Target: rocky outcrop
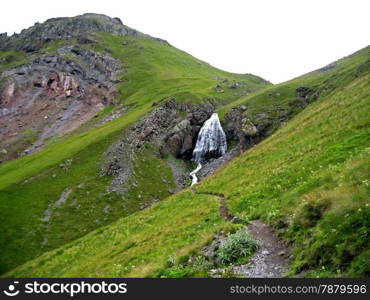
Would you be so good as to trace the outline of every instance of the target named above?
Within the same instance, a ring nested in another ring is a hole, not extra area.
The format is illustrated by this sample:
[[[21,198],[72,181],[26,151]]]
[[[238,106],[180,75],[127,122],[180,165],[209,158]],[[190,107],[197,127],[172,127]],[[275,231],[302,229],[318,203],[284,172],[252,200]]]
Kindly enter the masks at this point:
[[[47,20],[45,23],[37,23],[33,26],[24,30],[19,34],[15,34],[9,37],[3,34],[0,38],[0,50],[5,50],[14,49],[27,52],[35,52],[42,48],[44,44],[55,40],[77,38],[85,41],[89,34],[96,32],[105,32],[114,35],[119,35],[123,36],[127,35],[151,38],[150,36],[142,33],[123,24],[119,18],[111,18],[107,16],[99,14],[88,13],[83,15],[70,18],[55,18]]]
[[[2,72],[0,76],[2,83],[0,87],[0,138],[3,147],[9,147],[13,144],[22,144],[22,139],[26,138],[24,131],[33,134],[36,140],[24,153],[30,153],[41,148],[45,140],[56,135],[64,134],[73,130],[94,116],[107,105],[113,103],[115,86],[118,82],[117,74],[124,70],[121,62],[114,59],[109,55],[71,45],[60,49],[54,54],[45,54],[36,58],[24,65]]]
[[[240,151],[242,152],[250,148],[272,134],[277,128],[284,125],[289,118],[293,115],[304,109],[308,105],[319,97],[322,91],[321,90],[306,86],[301,86],[295,89],[295,93],[288,105],[284,107],[279,105],[275,105],[271,108],[265,111],[257,113],[250,112],[247,106],[243,105],[232,108],[225,116],[225,132],[229,141],[232,140],[239,141],[240,147]],[[281,96],[279,92],[266,94],[266,96],[273,99]],[[325,85],[322,89],[326,89]]]
[[[183,158],[190,159],[192,155],[192,151],[196,141],[197,134],[205,120],[209,118],[215,108],[210,104],[199,105],[183,102],[177,102],[175,98],[172,98],[146,116],[132,128],[129,142],[136,148],[141,148],[145,142],[150,142],[156,145],[162,155],[169,153],[178,158]]]
[[[296,89],[295,98],[293,101],[289,102],[290,107],[300,109],[304,109],[310,102],[310,97],[313,93],[314,92],[312,88],[303,86],[301,86]]]
[[[239,144],[233,148],[228,150],[224,155],[218,158],[215,158],[208,161],[207,164],[203,165],[201,170],[197,173],[198,180],[202,180],[211,175],[218,169],[237,156],[240,152],[240,146]]]
[[[202,125],[210,116],[215,108],[210,104],[206,104],[200,105],[183,102],[178,102],[173,98],[168,100],[162,105],[156,108],[123,134],[119,141],[115,144],[105,153],[106,159],[101,172],[103,176],[110,175],[115,176],[109,190],[121,193],[125,192],[124,184],[130,176],[132,172],[132,163],[135,153],[144,148],[145,144],[151,144],[162,157],[169,153],[179,159],[191,160],[192,152],[195,146],[197,135]],[[181,178],[177,184],[183,185],[183,179]]]
[[[198,105],[185,103],[177,103],[173,100],[166,103],[166,107],[174,111],[182,112],[186,113],[186,117],[168,130],[161,142],[160,148],[162,153],[172,153],[176,158],[191,159],[198,132],[205,121],[212,115],[214,108],[211,104]]]
[[[242,152],[250,148],[260,141],[264,137],[260,134],[263,132],[264,128],[255,124],[253,124],[246,114],[247,108],[246,106],[241,106],[233,108],[229,111],[225,117],[227,124],[225,132],[229,140],[238,140],[240,145],[239,148],[241,152]]]
[[[113,18],[103,15],[90,13],[70,18],[56,18],[50,19],[43,23],[38,23],[20,33],[9,36],[5,33],[0,34],[0,51],[11,51],[0,60],[0,146],[8,150],[7,155],[1,155],[1,160],[8,160],[40,150],[49,138],[70,132],[92,118],[107,105],[115,104],[118,92],[116,86],[119,82],[116,76],[124,71],[122,63],[111,56],[109,51],[96,52],[94,47],[86,47],[87,44],[98,44],[98,39],[94,34],[98,32],[104,32],[111,35],[141,37],[158,40],[163,43],[167,42],[142,33],[123,24],[119,18]],[[125,112],[122,108],[109,118],[102,122],[106,122]],[[58,49],[57,40],[62,46]]]

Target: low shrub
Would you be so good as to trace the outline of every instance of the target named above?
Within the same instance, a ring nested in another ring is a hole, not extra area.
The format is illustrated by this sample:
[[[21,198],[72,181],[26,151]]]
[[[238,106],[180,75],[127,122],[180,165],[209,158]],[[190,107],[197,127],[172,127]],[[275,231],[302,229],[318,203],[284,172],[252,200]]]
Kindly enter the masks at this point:
[[[248,231],[243,228],[235,233],[229,235],[226,239],[222,241],[217,251],[217,255],[220,260],[222,264],[227,264],[244,261],[248,258],[257,250],[259,246],[258,242],[253,239],[250,235]]]

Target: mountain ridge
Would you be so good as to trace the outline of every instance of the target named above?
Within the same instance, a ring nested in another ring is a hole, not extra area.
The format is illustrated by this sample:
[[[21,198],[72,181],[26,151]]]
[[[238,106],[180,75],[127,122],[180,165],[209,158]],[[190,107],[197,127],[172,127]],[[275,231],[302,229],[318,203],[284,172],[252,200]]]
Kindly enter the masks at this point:
[[[6,32],[0,35],[0,39],[1,43],[0,50],[15,49],[22,50],[28,52],[34,52],[40,49],[43,43],[47,43],[55,40],[64,39],[70,39],[76,37],[83,39],[87,34],[100,31],[115,35],[124,36],[126,35],[150,38],[164,43],[168,43],[167,41],[142,33],[123,24],[119,18],[111,18],[103,14],[89,13],[72,17],[60,17],[48,19],[42,23],[36,23],[27,29],[23,29],[20,33],[15,33],[9,37]]]

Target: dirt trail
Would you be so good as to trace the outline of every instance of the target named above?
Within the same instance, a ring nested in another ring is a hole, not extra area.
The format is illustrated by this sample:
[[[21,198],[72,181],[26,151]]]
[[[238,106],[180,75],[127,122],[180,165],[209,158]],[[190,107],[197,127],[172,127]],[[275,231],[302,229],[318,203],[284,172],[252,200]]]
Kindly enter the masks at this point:
[[[220,214],[225,220],[230,221],[232,220],[232,216],[229,213],[224,194],[220,193],[212,192],[198,192],[193,188],[192,187],[192,192],[195,194],[201,194],[215,196],[219,198],[220,202]]]
[[[254,239],[259,241],[260,247],[250,260],[248,264],[233,267],[233,271],[235,275],[248,278],[282,278],[289,270],[290,263],[288,258],[290,255],[291,249],[279,240],[277,236],[270,227],[270,226],[258,220],[256,220],[251,222],[248,226],[249,231]],[[197,192],[194,187],[191,191],[195,194],[204,194],[218,197],[220,201],[220,215],[226,220],[231,221],[233,218],[229,212],[224,194],[213,192]]]
[[[268,225],[258,220],[252,222],[248,227],[253,238],[259,241],[261,246],[253,256],[248,264],[237,266],[233,268],[235,274],[243,277],[258,278],[276,278],[283,277],[285,273],[289,271],[289,259],[287,258],[290,254],[290,249],[279,240],[276,235]]]

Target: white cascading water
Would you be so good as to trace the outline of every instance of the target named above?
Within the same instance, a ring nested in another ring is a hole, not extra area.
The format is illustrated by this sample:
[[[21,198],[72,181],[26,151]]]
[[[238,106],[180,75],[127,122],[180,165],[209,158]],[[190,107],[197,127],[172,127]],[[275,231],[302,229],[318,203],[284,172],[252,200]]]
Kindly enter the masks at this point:
[[[192,185],[196,184],[198,181],[196,174],[202,167],[202,163],[206,162],[207,159],[211,157],[219,157],[225,154],[227,149],[226,136],[224,132],[220,123],[219,118],[217,113],[213,113],[211,117],[205,122],[200,130],[197,140],[195,148],[193,152],[193,161],[197,163],[197,168],[190,173],[190,175],[192,178]]]

